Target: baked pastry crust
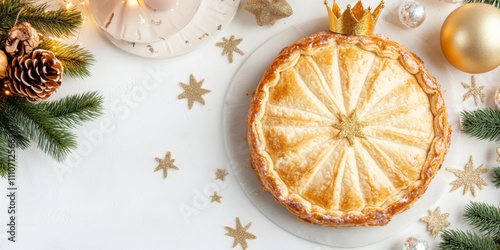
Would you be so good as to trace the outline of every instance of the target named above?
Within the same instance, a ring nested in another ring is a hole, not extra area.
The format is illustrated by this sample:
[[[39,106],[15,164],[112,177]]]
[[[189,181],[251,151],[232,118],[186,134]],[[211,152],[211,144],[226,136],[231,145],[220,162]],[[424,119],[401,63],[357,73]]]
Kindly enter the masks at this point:
[[[247,119],[248,129],[247,139],[251,150],[250,163],[264,189],[271,192],[275,198],[298,218],[309,223],[335,227],[374,226],[386,225],[393,216],[411,207],[416,200],[423,195],[434,176],[441,167],[451,142],[451,133],[444,100],[438,83],[428,73],[420,59],[401,45],[379,35],[351,36],[324,31],[309,36],[282,50],[267,71],[253,94]],[[361,134],[354,133],[353,143],[339,135],[342,131],[337,125],[352,115],[359,116]]]

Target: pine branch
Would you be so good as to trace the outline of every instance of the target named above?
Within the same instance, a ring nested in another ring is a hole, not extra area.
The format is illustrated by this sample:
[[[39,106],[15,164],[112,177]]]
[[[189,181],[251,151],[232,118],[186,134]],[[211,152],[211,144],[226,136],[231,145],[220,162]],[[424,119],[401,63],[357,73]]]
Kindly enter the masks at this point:
[[[500,9],[500,0],[469,0],[468,3],[484,3],[489,4],[495,6],[495,7]]]
[[[18,118],[17,122],[24,125],[24,130],[31,140],[36,140],[39,148],[43,151],[51,156],[58,161],[62,161],[69,152],[77,146],[75,135],[55,118],[51,117],[50,113],[43,109],[43,106],[31,103],[25,99],[20,97],[12,97],[6,100],[12,107],[12,113],[13,117]]]
[[[8,152],[9,148],[8,143],[3,130],[4,129],[0,128],[0,133],[1,131],[0,138],[0,176],[5,178],[7,176],[8,172],[9,158],[8,160],[9,155]]]
[[[40,48],[52,51],[55,55],[61,62],[64,69],[64,73],[72,77],[78,77],[82,78],[89,77],[91,74],[89,68],[95,61],[93,54],[89,51],[77,45],[68,45],[52,40],[48,39],[41,41]]]
[[[439,245],[439,249],[454,250],[498,250],[498,246],[497,246],[493,237],[486,236],[482,237],[478,236],[476,233],[467,231],[467,232],[456,230],[446,230],[441,236],[441,241]]]
[[[35,0],[29,0],[5,1],[5,0],[0,2],[0,27],[2,30],[6,30],[8,31],[14,24],[16,20],[17,16],[20,12],[23,9],[29,6],[33,6],[35,2]]]
[[[19,16],[18,23],[24,22],[28,22],[40,33],[46,36],[67,37],[74,35],[77,30],[81,25],[83,21],[81,14],[76,8],[61,8],[57,10],[48,10],[48,3],[44,3],[39,5],[32,5],[23,9]]]
[[[69,128],[73,128],[77,125],[80,125],[84,122],[95,119],[104,113],[102,103],[103,105],[104,98],[94,91],[95,92],[89,92],[79,95],[74,95],[63,98],[57,101],[43,102],[40,105],[65,126]]]
[[[469,225],[473,226],[483,233],[487,236],[491,236],[500,235],[500,208],[495,206],[484,203],[476,202],[470,202],[465,208],[464,216]]]
[[[28,138],[23,134],[23,130],[22,129],[15,121],[16,120],[12,118],[12,115],[9,110],[9,105],[3,105],[8,107],[2,107],[5,109],[4,112],[0,112],[0,128],[2,128],[2,136],[7,136],[7,135],[13,138],[16,142],[16,146],[17,146],[22,149],[24,149],[28,147],[30,143]]]
[[[0,95],[0,176],[5,176],[8,171],[9,161],[7,151],[8,146],[7,137],[15,139],[17,144],[21,148],[27,148],[31,141],[36,141],[39,148],[57,161],[62,161],[69,152],[77,147],[76,136],[69,130],[87,121],[92,120],[103,114],[103,97],[96,92],[89,92],[84,94],[70,96],[57,101],[32,103],[21,97]],[[28,22],[39,32],[41,39],[40,48],[52,51],[61,62],[64,68],[64,73],[69,76],[82,78],[90,76],[90,67],[95,61],[94,57],[91,52],[77,45],[67,45],[51,39],[52,36],[62,38],[74,35],[83,22],[81,14],[76,8],[51,10],[48,3],[40,3],[36,0],[0,0],[0,50],[5,48],[5,41],[11,28],[18,23]]]
[[[494,167],[493,173],[494,171],[493,176],[493,182],[497,188],[500,188],[500,167],[496,167],[495,169]]]
[[[468,111],[463,111],[461,114],[462,120],[462,131],[467,134],[482,140],[499,141],[500,139],[500,111],[491,109],[482,109],[484,110]]]
[[[36,4],[37,1],[31,0],[5,0],[0,2],[0,26],[4,31],[7,30],[7,31],[17,23],[28,22],[39,32],[47,36],[66,37],[73,35],[83,22],[81,14],[76,8],[61,8],[57,10],[50,10],[47,3]]]

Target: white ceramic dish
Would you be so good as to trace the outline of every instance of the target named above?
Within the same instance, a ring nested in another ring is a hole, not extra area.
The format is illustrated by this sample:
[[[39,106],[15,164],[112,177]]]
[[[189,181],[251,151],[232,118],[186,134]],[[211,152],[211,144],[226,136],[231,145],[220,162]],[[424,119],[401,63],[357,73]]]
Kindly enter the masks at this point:
[[[205,44],[225,28],[230,22],[234,16],[239,6],[240,0],[229,1],[213,0],[201,0],[201,4],[191,21],[182,29],[171,37],[152,43],[145,43],[129,42],[115,38],[106,32],[103,32],[111,42],[119,48],[125,51],[139,56],[151,58],[166,58],[173,57],[185,54],[195,50]]]
[[[89,1],[93,17],[100,28],[114,39],[137,43],[151,43],[166,39],[175,34],[185,27],[194,16],[201,4],[201,0],[179,0],[170,10],[162,11],[156,10],[150,7],[141,0],[109,0],[105,1],[99,0],[91,0]]]

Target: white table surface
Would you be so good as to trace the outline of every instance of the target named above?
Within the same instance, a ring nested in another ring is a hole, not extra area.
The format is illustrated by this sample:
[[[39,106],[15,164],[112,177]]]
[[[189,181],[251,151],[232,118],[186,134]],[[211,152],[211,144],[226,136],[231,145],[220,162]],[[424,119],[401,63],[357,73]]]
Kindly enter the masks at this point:
[[[291,234],[275,225],[260,212],[245,195],[234,176],[227,176],[225,183],[215,179],[216,168],[229,169],[229,162],[224,143],[223,113],[226,94],[234,76],[245,60],[266,41],[287,28],[327,15],[322,1],[288,0],[294,12],[291,17],[279,20],[274,26],[257,27],[253,15],[240,7],[232,23],[205,46],[187,55],[166,59],[147,59],[125,53],[106,40],[90,18],[81,32],[79,41],[96,55],[97,62],[92,68],[92,77],[83,80],[66,78],[54,99],[75,93],[97,89],[105,98],[105,115],[78,128],[80,148],[62,163],[57,163],[34,146],[24,151],[18,151],[19,167],[16,172],[17,191],[17,231],[15,244],[7,240],[8,205],[6,180],[0,181],[5,194],[0,200],[0,249],[231,249],[234,239],[227,236],[225,226],[235,227],[235,218],[239,217],[243,225],[252,222],[249,232],[257,235],[257,239],[247,241],[250,249],[338,249],[307,241]],[[440,185],[446,189],[435,204],[427,204],[428,208],[441,207],[443,212],[449,212],[450,229],[471,229],[463,220],[463,208],[471,200],[500,205],[499,190],[492,185],[490,172],[484,175],[488,185],[473,198],[470,192],[463,196],[463,187],[450,193],[451,185]],[[474,156],[475,168],[481,164],[490,169],[497,166],[496,143],[474,140],[455,129],[461,143],[452,143],[452,150],[438,176],[451,180],[456,178],[444,167],[463,168],[470,155]],[[439,42],[440,27],[447,15],[460,5],[437,0],[421,0],[427,11],[427,20],[418,28],[407,31],[427,44],[429,52],[442,57]],[[412,217],[406,229],[379,242],[358,249],[400,249],[405,238],[412,235],[422,236],[434,250],[440,241],[426,231],[427,224]],[[457,70],[447,63],[446,68],[452,73],[450,79],[440,79],[448,105],[455,105],[459,111],[476,109],[471,99],[462,104],[461,98],[465,91],[460,82],[470,83],[471,75]],[[178,82],[188,82],[191,73],[199,80],[206,79],[202,87],[213,91],[205,96],[206,106],[196,103],[190,111],[185,100],[178,100],[177,96],[184,91]],[[494,91],[500,84],[500,68],[477,76],[478,83],[486,86],[486,102],[478,107],[494,107]],[[234,63],[229,64],[227,58],[220,55],[223,50],[214,44],[231,35],[245,40],[238,47],[246,53],[243,57],[235,52]],[[180,171],[170,169],[168,178],[164,180],[161,172],[153,172],[157,165],[154,157],[162,157],[170,150]],[[397,18],[397,10],[400,1],[387,0],[381,19],[402,29]],[[222,197],[222,203],[209,203],[209,196],[216,190]],[[455,113],[449,120],[458,125],[458,117]],[[364,4],[374,6],[379,2],[368,0]],[[338,1],[342,8],[351,1]],[[428,215],[425,211],[420,217]]]

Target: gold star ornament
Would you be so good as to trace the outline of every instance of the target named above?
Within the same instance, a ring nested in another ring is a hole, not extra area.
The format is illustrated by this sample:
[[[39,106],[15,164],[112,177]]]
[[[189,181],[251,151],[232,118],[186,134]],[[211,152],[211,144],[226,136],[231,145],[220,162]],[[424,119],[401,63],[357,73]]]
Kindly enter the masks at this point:
[[[356,111],[354,111],[350,118],[346,116],[347,115],[341,114],[341,122],[337,124],[336,124],[332,126],[340,130],[340,132],[337,136],[338,139],[347,138],[351,146],[353,146],[355,137],[359,137],[366,138],[366,134],[361,130],[366,126],[367,126],[367,123],[359,120],[358,116]]]
[[[225,176],[229,175],[228,174],[226,170],[224,169],[217,169],[216,176],[216,180],[226,181],[225,180]]]
[[[202,95],[212,92],[209,90],[201,88],[202,85],[204,81],[204,79],[199,82],[196,81],[195,77],[191,73],[190,80],[190,85],[180,82],[180,85],[184,88],[184,92],[179,95],[177,99],[188,99],[188,106],[190,110],[191,110],[195,101],[196,101],[204,105],[205,105],[205,102],[202,96]]]
[[[450,168],[446,168],[447,171],[451,172],[459,178],[449,184],[454,186],[450,191],[451,192],[457,189],[462,186],[464,186],[464,190],[463,195],[465,195],[469,189],[475,198],[476,194],[474,184],[481,190],[483,186],[489,185],[485,181],[480,175],[485,173],[489,171],[489,169],[484,169],[482,168],[484,164],[480,165],[478,168],[474,169],[473,162],[473,158],[471,155],[468,162],[465,166],[465,171]]]
[[[163,174],[164,178],[167,178],[168,174],[168,169],[174,169],[178,170],[179,168],[173,164],[175,160],[176,159],[171,159],[171,152],[167,152],[165,158],[163,159],[161,159],[157,157],[155,157],[155,159],[159,164],[155,170],[153,171],[155,172],[163,169]]]
[[[497,161],[498,162],[500,162],[500,148],[499,146],[496,150],[498,156]]]
[[[223,56],[227,55],[229,63],[233,63],[233,57],[234,52],[238,53],[241,55],[245,55],[245,53],[237,47],[243,40],[243,38],[235,39],[235,35],[231,36],[229,40],[225,37],[223,37],[223,42],[216,43],[216,46],[223,48],[222,55]]]
[[[485,94],[481,91],[486,87],[484,86],[479,86],[478,88],[475,76],[473,75],[471,78],[471,85],[465,84],[467,83],[462,82],[463,87],[467,89],[468,89],[468,91],[463,97],[463,101],[466,101],[468,98],[473,97],[476,105],[476,107],[479,103],[479,98],[483,104],[485,100]]]
[[[242,227],[239,217],[237,217],[236,220],[236,229],[234,229],[230,227],[225,227],[228,231],[225,235],[229,236],[234,238],[233,248],[235,248],[239,243],[244,250],[248,248],[247,240],[250,239],[254,239],[258,238],[254,235],[246,231],[250,228],[250,227],[252,223],[251,222],[244,227]]]
[[[445,218],[449,217],[449,213],[445,213],[441,214],[441,208],[437,207],[433,212],[430,208],[428,211],[430,216],[426,216],[419,219],[425,222],[428,224],[427,229],[434,237],[438,236],[439,232],[444,232],[446,227],[450,226],[451,223]]]
[[[216,193],[218,192],[214,192],[214,193],[211,197],[210,195],[211,199],[211,203],[215,202],[222,203],[221,200],[222,196],[220,196]]]
[[[244,8],[256,16],[257,25],[261,26],[269,24],[270,25],[274,25],[277,20],[290,16],[294,13],[290,5],[284,0],[249,0],[245,3]]]

